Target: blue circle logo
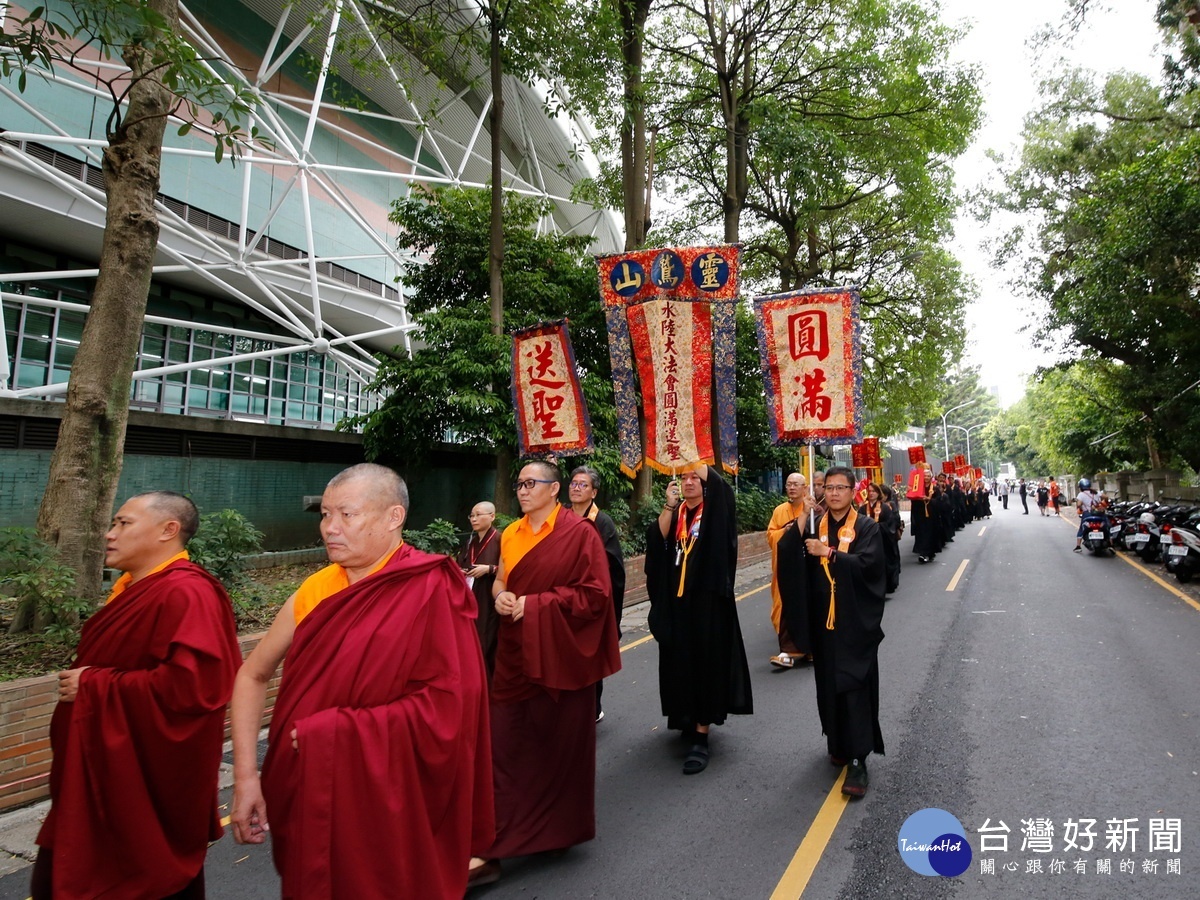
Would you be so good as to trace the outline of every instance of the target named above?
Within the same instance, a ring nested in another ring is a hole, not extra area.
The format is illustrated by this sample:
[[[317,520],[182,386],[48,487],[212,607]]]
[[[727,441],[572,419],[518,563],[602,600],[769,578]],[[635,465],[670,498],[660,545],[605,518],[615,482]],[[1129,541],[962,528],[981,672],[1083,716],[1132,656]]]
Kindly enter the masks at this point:
[[[898,847],[902,859],[910,869],[922,875],[953,877],[963,874],[971,864],[972,852],[965,831],[957,818],[950,813],[936,808],[927,808],[912,814],[905,822],[899,832]]]

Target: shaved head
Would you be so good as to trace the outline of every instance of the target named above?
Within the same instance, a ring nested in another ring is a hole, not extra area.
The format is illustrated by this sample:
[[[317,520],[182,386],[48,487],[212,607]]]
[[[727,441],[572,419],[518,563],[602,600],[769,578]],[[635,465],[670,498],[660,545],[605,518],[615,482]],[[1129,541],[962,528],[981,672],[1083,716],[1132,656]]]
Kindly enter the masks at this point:
[[[472,510],[473,513],[494,515],[496,511],[493,503],[486,501],[482,501],[474,506]]]
[[[181,544],[185,546],[195,534],[199,525],[199,516],[197,508],[193,501],[182,494],[171,491],[152,491],[139,494],[128,499],[145,501],[145,508],[160,517],[161,521],[175,521],[179,523]]]
[[[409,497],[407,487],[404,481],[392,468],[372,463],[364,463],[347,468],[333,477],[326,486],[326,490],[342,487],[351,482],[362,481],[370,485],[372,494],[383,506],[402,506],[407,512],[409,505]]]

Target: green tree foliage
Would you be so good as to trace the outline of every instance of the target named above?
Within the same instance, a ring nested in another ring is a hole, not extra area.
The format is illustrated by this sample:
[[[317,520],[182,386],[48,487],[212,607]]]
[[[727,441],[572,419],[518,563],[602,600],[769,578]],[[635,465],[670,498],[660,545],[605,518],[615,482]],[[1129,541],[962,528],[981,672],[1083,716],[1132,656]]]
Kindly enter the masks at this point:
[[[80,596],[95,599],[100,590],[104,540],[121,471],[132,374],[158,243],[159,228],[155,205],[159,184],[163,138],[169,115],[184,118],[181,134],[201,120],[214,140],[217,160],[247,136],[240,127],[250,108],[244,92],[229,89],[179,33],[179,0],[72,0],[54,7],[38,7],[25,17],[9,17],[0,38],[0,78],[17,77],[17,88],[24,90],[30,73],[45,75],[50,68],[67,77],[84,77],[109,94],[102,165],[107,203],[105,227],[91,307],[71,371],[63,416],[38,517],[38,534],[54,546],[61,561],[76,572]],[[23,627],[38,629],[49,622],[28,603],[16,620]],[[91,57],[124,63],[124,67],[97,68]]]
[[[926,444],[941,458],[948,443],[950,457],[967,454],[967,434],[958,429],[969,429],[971,437],[971,456],[974,464],[979,466],[984,458],[999,462],[1008,458],[981,455],[982,446],[977,437],[985,432],[984,426],[999,413],[999,401],[982,385],[978,367],[960,367],[936,379],[937,404],[931,417],[925,422]],[[944,441],[941,415],[951,410],[946,420],[947,427]],[[957,409],[962,404],[969,404]]]
[[[846,0],[833,4],[810,2],[732,5],[699,1],[666,5],[665,28],[656,29],[656,119],[662,122],[660,168],[675,186],[682,212],[668,228],[684,240],[713,239],[717,218],[724,223],[722,239],[743,242],[745,283],[758,292],[856,284],[863,294],[865,401],[872,414],[868,431],[889,434],[928,412],[936,400],[935,379],[959,360],[964,338],[955,326],[973,289],[944,245],[956,206],[949,162],[965,149],[979,121],[980,96],[973,69],[954,66],[947,59],[957,33],[941,24],[925,6],[900,0]]]
[[[44,633],[52,639],[69,642],[76,636],[79,617],[91,606],[77,597],[74,571],[60,562],[51,546],[39,538],[31,529],[0,528],[0,593],[18,601],[22,606],[33,609]],[[9,630],[14,633],[28,631],[28,623],[22,621],[20,612],[13,617]]]
[[[463,444],[491,453],[514,450],[514,416],[510,392],[511,338],[490,333],[488,271],[489,196],[486,192],[449,188],[424,196],[413,196],[396,204],[392,218],[402,228],[398,243],[424,259],[403,277],[420,347],[408,358],[384,360],[373,388],[389,396],[380,409],[362,420],[366,452],[373,459],[401,459],[412,464],[425,459],[450,432]],[[535,226],[548,209],[539,201],[507,195],[505,209],[505,281],[510,296],[504,312],[504,332],[567,317],[584,393],[598,440],[615,446],[615,417],[605,323],[598,296],[594,261],[586,254],[587,238],[537,233]],[[496,490],[511,493],[506,482]]]
[[[1123,445],[1146,440],[1145,460],[1154,468],[1173,460],[1195,467],[1200,461],[1200,395],[1191,387],[1200,368],[1200,185],[1200,120],[1193,91],[1175,99],[1143,77],[1117,74],[1097,85],[1084,73],[1075,72],[1046,85],[1047,103],[1028,120],[1020,164],[1008,174],[1004,191],[993,198],[997,207],[1021,214],[1021,225],[1013,230],[999,257],[1025,273],[1023,288],[1046,301],[1048,314],[1036,336],[1048,349],[1066,338],[1077,360],[1061,365],[1066,372],[1081,367],[1076,383],[1091,385],[1101,372],[1105,398],[1119,414],[1111,429],[1127,429]],[[1092,461],[1091,451],[1078,462]]]
[[[226,509],[203,515],[197,533],[187,545],[190,559],[207,570],[230,591],[245,586],[244,557],[261,551],[264,536],[246,516],[234,509]]]

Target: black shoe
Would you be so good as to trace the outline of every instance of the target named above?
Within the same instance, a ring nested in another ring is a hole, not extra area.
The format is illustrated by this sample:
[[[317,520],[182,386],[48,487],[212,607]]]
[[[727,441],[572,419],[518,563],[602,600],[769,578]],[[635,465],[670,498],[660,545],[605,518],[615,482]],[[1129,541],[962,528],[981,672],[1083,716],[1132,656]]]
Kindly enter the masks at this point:
[[[869,782],[865,761],[854,759],[849,766],[842,787],[842,793],[853,798],[860,798],[865,795]]]
[[[1083,549],[1079,546],[1077,546],[1073,548],[1073,552],[1081,553]]]
[[[683,763],[683,774],[688,775],[697,774],[703,771],[707,767],[709,760],[709,747],[707,743],[696,743],[690,749]]]

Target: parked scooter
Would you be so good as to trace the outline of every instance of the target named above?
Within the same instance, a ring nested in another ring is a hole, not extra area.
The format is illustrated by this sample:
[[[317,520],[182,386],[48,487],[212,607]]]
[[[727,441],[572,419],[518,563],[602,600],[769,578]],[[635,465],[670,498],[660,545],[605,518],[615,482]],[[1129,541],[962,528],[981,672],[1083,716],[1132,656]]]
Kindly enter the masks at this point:
[[[1182,583],[1188,583],[1200,568],[1200,532],[1191,527],[1180,525],[1173,527],[1170,532],[1171,541],[1167,549],[1166,568]]]
[[[1110,525],[1109,518],[1104,512],[1093,510],[1082,517],[1081,526],[1083,530],[1082,539],[1083,546],[1094,555],[1115,555],[1112,539],[1109,532]]]

